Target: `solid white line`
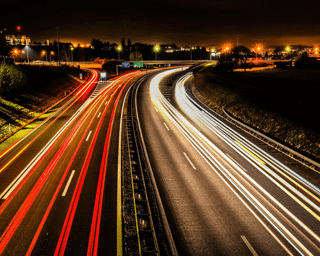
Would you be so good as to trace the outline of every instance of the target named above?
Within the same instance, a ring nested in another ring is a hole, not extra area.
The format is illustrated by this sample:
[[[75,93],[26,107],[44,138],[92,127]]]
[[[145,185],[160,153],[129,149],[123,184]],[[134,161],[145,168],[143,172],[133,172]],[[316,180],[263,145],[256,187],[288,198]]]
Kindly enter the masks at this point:
[[[70,184],[75,172],[75,170],[73,170],[71,174],[64,190],[62,196],[64,197],[65,196],[70,185]]]
[[[166,123],[164,123],[164,124],[168,131],[170,130]]]
[[[86,139],[86,141],[88,141],[92,132],[92,130],[91,130],[88,135]]]
[[[183,152],[184,155],[190,164],[193,168],[195,171],[196,169],[196,168],[185,152]]]
[[[156,112],[159,112],[157,108],[155,107]]]
[[[107,105],[108,101],[107,102],[106,100],[105,105]]]
[[[244,235],[241,235],[241,237],[242,239],[249,249],[254,256],[258,256],[258,255],[254,249]]]
[[[101,112],[100,112],[97,117],[98,119],[101,115]]]

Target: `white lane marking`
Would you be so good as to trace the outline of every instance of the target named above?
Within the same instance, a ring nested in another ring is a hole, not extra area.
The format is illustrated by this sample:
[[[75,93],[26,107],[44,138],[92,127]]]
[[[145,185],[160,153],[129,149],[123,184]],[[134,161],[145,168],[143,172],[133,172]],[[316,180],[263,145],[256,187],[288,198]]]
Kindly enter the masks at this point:
[[[184,155],[194,170],[196,170],[196,168],[192,162],[189,158],[187,154],[184,152],[183,153]]]
[[[168,131],[170,130],[166,123],[164,123],[165,126]]]
[[[101,115],[101,112],[100,112],[97,117],[98,119]]]
[[[73,170],[71,174],[64,190],[62,196],[64,197],[65,196],[70,185],[70,184],[75,172],[75,170]]]
[[[159,112],[157,108],[155,107],[156,112]]]
[[[241,169],[246,172],[248,171],[244,168],[242,168],[244,167],[240,164],[228,154],[224,154],[232,161]]]
[[[92,132],[92,130],[91,130],[88,135],[86,139],[86,141],[88,141]]]
[[[108,101],[107,102],[106,100],[105,105],[107,105]]]
[[[241,235],[241,237],[242,239],[249,249],[251,251],[252,255],[257,256],[258,256],[258,255],[254,249],[244,235]]]

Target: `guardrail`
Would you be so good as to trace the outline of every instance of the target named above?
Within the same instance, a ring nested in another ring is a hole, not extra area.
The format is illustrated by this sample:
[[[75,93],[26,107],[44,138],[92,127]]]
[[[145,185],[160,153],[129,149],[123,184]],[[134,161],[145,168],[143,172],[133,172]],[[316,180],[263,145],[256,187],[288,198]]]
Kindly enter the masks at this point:
[[[307,166],[317,172],[320,173],[320,164],[317,162],[307,157],[275,140],[256,130],[241,122],[233,117],[224,109],[223,110],[224,112],[227,117],[234,122],[262,138],[266,142],[270,142],[267,144],[271,145],[270,144],[274,147],[279,150],[279,149],[287,155],[294,159],[299,161],[303,164]]]

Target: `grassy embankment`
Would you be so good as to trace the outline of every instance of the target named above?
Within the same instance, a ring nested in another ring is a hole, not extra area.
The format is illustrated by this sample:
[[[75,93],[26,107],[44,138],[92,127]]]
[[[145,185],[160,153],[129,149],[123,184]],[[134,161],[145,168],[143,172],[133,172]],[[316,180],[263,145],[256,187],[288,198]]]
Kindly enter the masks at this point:
[[[65,97],[65,93],[67,94],[71,92],[81,84],[80,83],[68,75],[79,77],[79,73],[85,73],[79,69],[66,66],[56,67],[23,66],[19,67],[25,74],[27,78],[26,86],[17,90],[9,92],[4,95],[0,95],[0,141],[36,117],[40,116],[42,112],[49,108]],[[9,131],[9,123],[10,127],[11,131]]]
[[[286,70],[281,70],[277,69],[271,70],[252,72],[238,72],[218,73],[213,71],[213,69],[209,69],[204,72],[197,75],[194,80],[194,91],[196,95],[200,99],[210,107],[218,112],[222,113],[222,108],[224,108],[236,118],[286,145],[288,145],[297,150],[308,154],[319,161],[320,159],[320,123],[318,119],[318,114],[320,109],[319,100],[319,92],[320,70],[300,70],[296,69]]]

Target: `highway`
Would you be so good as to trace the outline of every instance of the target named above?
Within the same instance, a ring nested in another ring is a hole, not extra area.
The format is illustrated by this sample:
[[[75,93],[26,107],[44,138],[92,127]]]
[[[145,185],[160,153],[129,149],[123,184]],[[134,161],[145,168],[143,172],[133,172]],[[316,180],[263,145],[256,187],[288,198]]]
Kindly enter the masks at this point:
[[[129,209],[121,199],[121,176],[126,168],[132,170],[128,174],[133,179],[140,179],[128,164],[134,162],[137,171],[136,149],[128,148],[133,135],[120,127],[131,117],[125,116],[128,92],[134,82],[139,80],[135,103],[131,111],[136,113],[131,124],[127,123],[126,129],[138,124],[143,140],[142,144],[153,173],[165,214],[162,219],[168,235],[167,221],[170,228],[169,246],[158,240],[160,248],[182,255],[320,255],[320,182],[319,175],[234,126],[199,102],[192,93],[193,75],[183,68],[174,68],[147,73],[138,71],[121,76],[116,80],[98,83],[99,73],[91,69],[89,80],[56,106],[36,129],[30,123],[30,133],[0,154],[0,255],[123,255],[123,216],[128,226],[122,207]],[[143,193],[136,182],[127,191]],[[173,86],[167,85],[179,71],[181,76]],[[140,220],[150,218],[140,213]],[[138,218],[132,216],[138,229]],[[130,152],[124,157],[121,152]],[[128,145],[121,143],[126,140]]]
[[[245,133],[208,109],[196,100],[191,91],[193,75],[189,73],[179,80],[175,86],[168,86],[169,77],[173,71],[167,71],[146,80],[139,88],[137,95],[139,120],[145,146],[179,255],[320,255],[320,204],[319,175],[292,159],[283,155],[269,146]]]
[[[133,80],[142,74],[140,71],[121,76],[116,80],[96,84],[99,77],[98,73],[92,69],[90,79],[81,88],[56,107],[55,112],[27,136],[0,154],[0,255],[115,255],[121,246],[118,234],[119,230],[118,221],[119,204],[117,195],[119,191],[118,176],[118,144],[119,128],[122,105],[125,95]]]

